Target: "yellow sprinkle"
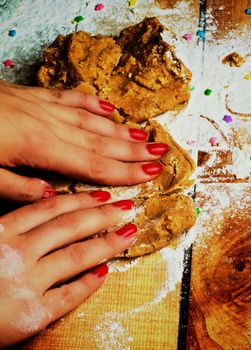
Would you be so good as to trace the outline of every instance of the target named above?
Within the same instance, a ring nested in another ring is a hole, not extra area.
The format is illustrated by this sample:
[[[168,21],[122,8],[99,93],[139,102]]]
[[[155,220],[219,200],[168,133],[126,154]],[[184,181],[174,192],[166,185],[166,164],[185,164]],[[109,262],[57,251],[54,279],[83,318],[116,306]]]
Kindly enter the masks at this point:
[[[135,6],[136,4],[136,0],[129,0],[129,6]]]
[[[244,78],[244,79],[249,80],[251,80],[251,71],[245,75]]]

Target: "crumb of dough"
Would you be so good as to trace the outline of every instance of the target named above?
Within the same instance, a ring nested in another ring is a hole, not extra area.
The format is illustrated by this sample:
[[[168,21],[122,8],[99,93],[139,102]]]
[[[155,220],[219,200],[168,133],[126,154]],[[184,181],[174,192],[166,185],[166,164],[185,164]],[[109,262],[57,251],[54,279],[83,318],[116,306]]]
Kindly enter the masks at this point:
[[[228,64],[232,67],[240,67],[246,62],[246,58],[235,52],[233,52],[223,58],[222,61],[223,64]]]

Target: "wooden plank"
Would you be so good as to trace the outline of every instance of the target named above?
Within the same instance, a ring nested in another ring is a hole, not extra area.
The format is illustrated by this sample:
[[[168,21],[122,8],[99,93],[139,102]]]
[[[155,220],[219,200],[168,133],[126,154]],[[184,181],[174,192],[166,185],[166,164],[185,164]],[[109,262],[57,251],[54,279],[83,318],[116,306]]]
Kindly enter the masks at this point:
[[[187,349],[192,350],[216,349],[233,350],[247,350],[251,348],[251,324],[249,304],[250,290],[251,285],[250,280],[251,222],[251,211],[250,202],[251,184],[202,184],[198,186],[197,199],[202,211],[198,220],[198,228],[200,232],[200,237],[193,249],[193,255],[188,335]]]
[[[224,108],[224,97],[231,88],[232,82],[237,80],[240,88],[245,84],[244,73],[250,71],[249,61],[241,68],[221,68],[221,58],[236,50],[246,54],[251,51],[247,40],[251,37],[251,17],[245,14],[245,9],[251,6],[251,1],[225,1],[206,0],[207,12],[216,26],[215,30],[211,31],[209,38],[205,40],[204,55],[204,77],[213,88],[214,100],[208,101],[219,108],[206,108],[205,116],[207,120],[217,127],[211,130],[211,136],[216,135],[218,139],[222,139],[218,148],[210,148],[207,139],[199,152],[198,182],[196,192],[197,204],[202,211],[198,219],[197,227],[199,239],[193,244],[190,299],[188,325],[187,350],[202,350],[206,349],[215,350],[246,350],[251,348],[250,319],[250,313],[248,309],[248,303],[250,287],[250,262],[249,258],[251,249],[250,194],[251,186],[247,183],[247,179],[236,179],[236,169],[233,165],[233,151],[234,147],[248,150],[248,144],[250,140],[249,121],[237,114],[233,115],[235,125],[230,124],[226,127],[222,122],[223,114],[232,114]],[[230,29],[235,36],[233,41],[228,45]],[[206,134],[205,129],[201,131],[201,140],[210,134]],[[245,32],[241,40],[238,34]],[[206,23],[206,29],[210,29],[210,24]],[[222,79],[222,85],[219,84]]]
[[[111,272],[104,286],[92,296],[76,310],[48,328],[36,337],[17,348],[42,350],[51,349],[55,350],[68,349],[108,349],[112,350],[123,349],[141,350],[146,349],[177,349],[177,343],[180,284],[169,293],[167,280],[169,275],[167,262],[158,253],[141,258],[124,272]],[[120,265],[116,264],[118,270]]]

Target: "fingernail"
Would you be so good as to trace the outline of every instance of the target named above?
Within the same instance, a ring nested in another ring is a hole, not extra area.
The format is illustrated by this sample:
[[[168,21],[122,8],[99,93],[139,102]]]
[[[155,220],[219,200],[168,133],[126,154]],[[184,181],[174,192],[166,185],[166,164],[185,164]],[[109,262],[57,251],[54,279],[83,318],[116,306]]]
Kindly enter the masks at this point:
[[[148,135],[148,133],[143,130],[131,128],[129,130],[130,136],[134,139],[138,141],[145,141],[147,139]]]
[[[108,112],[112,112],[115,108],[116,107],[112,104],[106,101],[102,100],[99,101],[100,106],[104,111]]]
[[[106,191],[94,191],[90,193],[89,194],[93,197],[99,202],[104,202],[108,201],[111,197],[110,193]]]
[[[106,264],[102,264],[94,268],[91,272],[95,275],[100,278],[104,276],[108,273],[109,269],[107,265]]]
[[[46,188],[43,194],[43,197],[41,198],[48,198],[56,196],[57,194],[56,190],[54,188],[50,187],[51,188]]]
[[[155,143],[151,144],[147,144],[147,148],[149,153],[153,155],[161,155],[165,154],[168,150],[168,145],[161,143]]]
[[[121,236],[126,237],[126,238],[131,236],[135,234],[136,233],[138,229],[136,225],[134,224],[129,224],[125,226],[114,232],[118,235]]]
[[[149,163],[142,165],[142,168],[143,170],[146,174],[151,176],[159,174],[162,172],[162,165],[159,163]]]
[[[122,210],[129,210],[133,208],[134,206],[134,205],[133,201],[129,200],[123,200],[119,201],[111,204],[114,206]]]

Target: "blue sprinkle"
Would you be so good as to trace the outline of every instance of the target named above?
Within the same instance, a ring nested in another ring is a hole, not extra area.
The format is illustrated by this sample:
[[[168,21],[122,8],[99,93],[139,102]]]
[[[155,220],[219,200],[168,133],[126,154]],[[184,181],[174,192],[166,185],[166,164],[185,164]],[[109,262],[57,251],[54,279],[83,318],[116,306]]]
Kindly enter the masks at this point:
[[[199,38],[204,39],[206,35],[205,31],[201,30],[198,30],[197,33],[196,33]]]
[[[251,8],[247,8],[245,11],[245,14],[251,14]]]
[[[9,36],[14,37],[16,36],[16,30],[15,29],[11,29],[8,34]]]

